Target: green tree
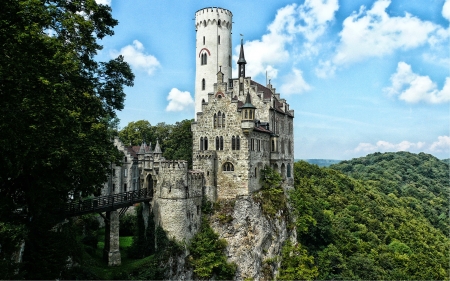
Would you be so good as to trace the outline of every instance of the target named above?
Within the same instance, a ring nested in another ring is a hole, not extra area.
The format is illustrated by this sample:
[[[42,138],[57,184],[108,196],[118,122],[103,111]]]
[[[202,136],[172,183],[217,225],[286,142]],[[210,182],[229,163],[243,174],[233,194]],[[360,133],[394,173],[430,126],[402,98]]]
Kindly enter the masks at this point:
[[[62,219],[60,210],[71,194],[84,196],[93,193],[100,188],[107,178],[108,164],[117,160],[120,155],[111,143],[107,120],[115,118],[115,111],[122,109],[125,96],[124,86],[132,86],[134,77],[128,65],[121,56],[108,62],[97,62],[93,58],[101,47],[98,42],[106,36],[114,35],[112,29],[118,22],[112,18],[110,6],[96,4],[94,0],[67,1],[63,0],[32,0],[28,1],[4,0],[0,12],[0,41],[2,45],[2,53],[0,57],[0,99],[2,103],[0,110],[0,158],[0,222],[9,228],[21,229],[26,244],[22,271],[27,279],[55,279],[66,265],[68,256],[74,256],[73,241],[69,225],[54,228]],[[2,244],[0,261],[11,255]],[[1,230],[0,237],[8,236],[10,232]]]
[[[164,154],[163,154],[166,159],[180,160],[184,160],[188,161],[189,168],[192,168],[192,138],[191,125],[194,119],[188,120],[187,119],[180,122],[176,122],[176,123],[171,130],[167,138],[163,143]]]
[[[138,120],[140,121],[131,122],[121,130],[120,129],[119,136],[120,140],[126,145],[135,145],[133,146],[141,145],[142,142],[145,141],[149,143],[156,140],[154,133],[154,129],[151,125],[149,121],[145,120]]]

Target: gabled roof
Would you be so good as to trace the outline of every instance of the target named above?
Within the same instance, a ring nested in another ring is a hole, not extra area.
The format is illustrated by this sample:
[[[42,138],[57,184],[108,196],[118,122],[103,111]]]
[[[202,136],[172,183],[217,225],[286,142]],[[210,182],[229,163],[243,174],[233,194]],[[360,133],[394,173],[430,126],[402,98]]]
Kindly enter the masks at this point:
[[[272,96],[273,95],[272,90],[252,80],[250,82],[251,85],[256,85],[256,92],[263,92],[263,99],[270,99]]]

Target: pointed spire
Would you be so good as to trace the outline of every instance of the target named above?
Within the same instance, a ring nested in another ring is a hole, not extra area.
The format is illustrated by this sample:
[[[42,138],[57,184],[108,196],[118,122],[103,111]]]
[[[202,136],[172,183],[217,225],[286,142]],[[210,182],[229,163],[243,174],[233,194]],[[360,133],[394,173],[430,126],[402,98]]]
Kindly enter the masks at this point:
[[[245,108],[255,109],[257,108],[253,105],[252,105],[251,101],[251,97],[249,91],[249,89],[246,97],[246,99],[245,104],[240,108],[244,109]]]
[[[245,67],[246,61],[244,55],[243,43],[243,39],[241,39],[241,45],[239,59],[237,63],[239,66],[239,77],[241,77],[245,78]],[[239,89],[242,90],[244,89]]]
[[[159,140],[158,139],[154,150],[155,155],[156,154],[162,154],[162,152],[159,144]]]
[[[244,55],[243,43],[243,39],[241,39],[241,43],[240,52],[239,59],[237,63],[240,64],[246,64],[246,61]]]
[[[145,141],[143,141],[140,147],[138,154],[145,154],[145,149],[146,145]]]

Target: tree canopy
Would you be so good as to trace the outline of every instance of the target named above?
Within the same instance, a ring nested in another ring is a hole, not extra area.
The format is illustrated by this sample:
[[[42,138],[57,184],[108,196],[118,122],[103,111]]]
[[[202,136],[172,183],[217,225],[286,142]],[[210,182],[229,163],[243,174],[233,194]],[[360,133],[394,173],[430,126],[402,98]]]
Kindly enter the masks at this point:
[[[0,41],[2,45],[0,60],[0,99],[2,103],[0,110],[0,155],[1,159],[0,180],[0,243],[2,247],[0,260],[5,261],[9,254],[4,245],[16,244],[23,239],[26,243],[23,264],[26,279],[55,279],[67,262],[70,251],[71,234],[64,225],[54,228],[61,221],[60,208],[68,199],[70,195],[87,195],[96,192],[105,181],[109,163],[118,160],[118,153],[111,141],[108,125],[116,116],[114,111],[122,109],[125,97],[124,86],[132,86],[134,77],[128,65],[121,56],[107,62],[98,62],[93,58],[101,48],[99,40],[114,33],[112,28],[118,23],[112,18],[110,6],[99,5],[93,0],[66,1],[62,0],[32,0],[28,1],[4,0],[0,12]],[[0,272],[7,274],[0,278],[11,278],[9,265],[4,265]],[[22,229],[14,237],[8,234],[10,229]]]
[[[318,271],[317,279],[414,280],[448,280],[449,268],[448,251],[450,244],[447,231],[449,223],[445,216],[448,212],[448,200],[441,200],[441,194],[448,194],[448,165],[430,155],[399,152],[393,153],[375,154],[334,165],[329,168],[323,168],[303,162],[296,162],[294,166],[295,184],[289,198],[296,224],[298,243],[308,251],[302,255],[306,257],[312,256]],[[284,264],[290,264],[290,255],[284,255]],[[303,261],[296,266],[307,266]],[[345,171],[349,176],[335,169]],[[447,173],[447,180],[442,176]],[[436,215],[438,221],[433,220]]]

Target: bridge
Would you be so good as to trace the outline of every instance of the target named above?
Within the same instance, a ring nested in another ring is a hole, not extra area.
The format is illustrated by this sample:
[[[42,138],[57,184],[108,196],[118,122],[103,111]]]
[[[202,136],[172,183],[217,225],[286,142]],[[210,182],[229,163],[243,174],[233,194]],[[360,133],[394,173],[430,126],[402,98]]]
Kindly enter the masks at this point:
[[[153,195],[153,189],[142,188],[144,189],[135,190],[121,193],[95,197],[82,200],[68,202],[63,210],[66,217],[71,217],[78,216],[90,213],[99,213],[104,218],[105,224],[105,240],[103,252],[103,258],[107,261],[109,266],[117,266],[121,264],[121,256],[119,246],[119,217],[125,213],[128,208],[136,203],[152,201]],[[104,211],[106,215],[102,214]],[[118,212],[116,211],[122,209]]]
[[[98,213],[114,211],[120,209],[122,209],[119,214],[121,215],[125,212],[127,208],[137,203],[151,201],[153,197],[153,192],[149,192],[147,188],[136,190],[120,193],[84,199],[84,200],[73,201],[66,204],[64,212],[66,217],[70,217],[82,215],[90,213]]]

